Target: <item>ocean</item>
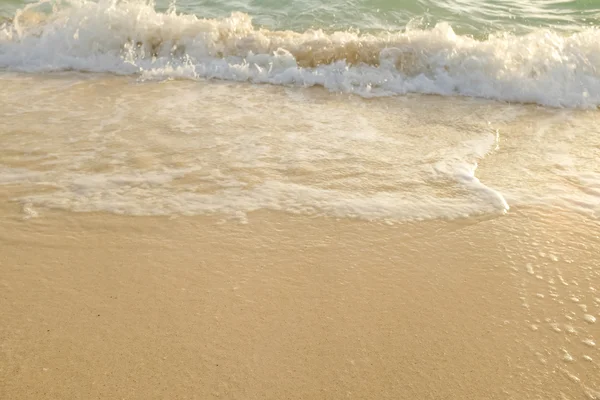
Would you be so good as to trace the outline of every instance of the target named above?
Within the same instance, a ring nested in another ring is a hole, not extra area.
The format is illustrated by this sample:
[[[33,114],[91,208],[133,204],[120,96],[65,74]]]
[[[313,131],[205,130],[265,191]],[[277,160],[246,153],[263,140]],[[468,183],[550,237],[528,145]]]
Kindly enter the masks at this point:
[[[0,184],[11,190],[27,215],[38,215],[40,210],[101,211],[135,215],[182,215],[215,214],[248,222],[247,213],[264,209],[298,214],[395,222],[411,220],[502,216],[513,207],[541,205],[572,210],[595,219],[600,218],[600,146],[597,108],[600,104],[600,4],[593,1],[380,1],[181,1],[101,0],[43,1],[4,1],[0,6],[0,47],[1,117]]]

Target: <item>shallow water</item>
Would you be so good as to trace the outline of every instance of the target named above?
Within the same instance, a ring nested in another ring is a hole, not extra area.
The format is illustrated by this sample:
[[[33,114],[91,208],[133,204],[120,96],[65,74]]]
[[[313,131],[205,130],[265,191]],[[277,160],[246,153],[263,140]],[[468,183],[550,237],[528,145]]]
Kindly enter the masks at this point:
[[[29,194],[15,198],[25,209],[55,207],[78,211],[107,211],[138,215],[215,213],[244,220],[248,211],[267,209],[305,214],[393,221],[503,215],[513,206],[537,204],[567,208],[598,219],[600,204],[600,188],[597,107],[600,103],[600,32],[594,27],[597,10],[591,2],[530,2],[494,1],[470,3],[380,2],[203,2],[150,3],[143,1],[76,0],[3,3],[2,12],[7,17],[0,27],[0,73],[3,95],[0,105],[2,111],[0,185],[29,185]]]
[[[597,112],[589,111],[542,109],[535,106],[511,105],[465,98],[453,99],[423,95],[395,98],[364,99],[341,94],[334,95],[317,88],[305,89],[247,85],[242,83],[173,81],[161,83],[137,83],[126,77],[68,74],[45,77],[17,74],[3,77],[2,85],[7,101],[2,102],[4,128],[0,134],[3,143],[0,185],[26,185],[31,193],[18,199],[26,208],[55,207],[79,211],[107,211],[137,215],[215,214],[246,220],[246,212],[267,209],[303,214],[394,221],[439,218],[459,218],[479,215],[498,216],[508,212],[511,206],[538,204],[572,209],[597,220],[599,212],[600,179]]]

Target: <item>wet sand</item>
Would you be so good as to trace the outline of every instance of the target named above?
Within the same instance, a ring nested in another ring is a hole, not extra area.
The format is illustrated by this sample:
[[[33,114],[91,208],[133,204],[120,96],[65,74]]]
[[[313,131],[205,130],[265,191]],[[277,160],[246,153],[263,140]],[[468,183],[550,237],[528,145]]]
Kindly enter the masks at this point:
[[[223,83],[172,82],[146,85],[115,77],[14,76],[4,82],[0,189],[0,399],[423,399],[600,399],[600,244],[598,218],[598,113],[425,96],[368,100],[328,94],[322,91]]]
[[[46,211],[37,218],[25,219],[19,205],[4,198],[0,220],[0,316],[0,399],[189,399],[600,399],[600,322],[592,323],[590,316],[600,320],[600,282],[598,226],[585,217],[548,209],[514,209],[505,216],[489,219],[395,224],[311,217],[272,212],[250,212],[248,225],[209,217],[129,217],[105,214]]]

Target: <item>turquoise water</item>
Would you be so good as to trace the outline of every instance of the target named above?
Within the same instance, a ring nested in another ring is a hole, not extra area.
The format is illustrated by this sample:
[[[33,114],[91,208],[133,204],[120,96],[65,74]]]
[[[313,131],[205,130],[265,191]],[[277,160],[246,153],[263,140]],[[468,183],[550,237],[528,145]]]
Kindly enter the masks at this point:
[[[331,1],[309,0],[179,0],[175,1],[159,0],[155,4],[156,10],[163,11],[174,5],[179,12],[191,14],[204,18],[213,18],[224,17],[233,12],[243,12],[250,15],[256,25],[273,29],[289,29],[299,31],[314,28],[333,30],[359,29],[363,31],[394,30],[404,29],[409,23],[422,27],[430,27],[439,22],[449,22],[457,33],[474,35],[478,37],[500,31],[523,33],[529,32],[537,28],[547,28],[568,32],[576,31],[584,27],[600,25],[600,2],[595,0],[450,0],[444,1],[422,0],[339,0]],[[10,18],[17,9],[34,1],[4,0],[0,4],[0,15]]]
[[[323,1],[315,0],[293,1],[188,1],[179,3],[182,9],[199,15],[224,16],[229,12],[241,10],[255,17],[257,23],[276,29],[286,29],[303,30],[308,28],[345,29],[360,29],[365,31],[402,29],[411,22],[419,26],[430,27],[439,22],[449,22],[456,32],[480,36],[491,32],[508,31],[523,33],[539,27],[574,31],[583,26],[599,25],[600,19],[600,2],[589,0],[566,1],[478,0],[473,1],[467,0],[434,1],[430,0],[352,0]]]

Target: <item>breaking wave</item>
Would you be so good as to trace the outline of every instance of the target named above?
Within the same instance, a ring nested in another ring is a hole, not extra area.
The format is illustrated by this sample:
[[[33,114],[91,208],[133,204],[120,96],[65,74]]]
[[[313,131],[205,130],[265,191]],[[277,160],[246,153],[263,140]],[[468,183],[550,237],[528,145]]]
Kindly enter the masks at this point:
[[[58,1],[41,0],[18,11],[12,19],[0,23],[0,69],[34,73],[70,70],[135,75],[145,80],[160,79],[219,79],[283,85],[320,86],[332,91],[356,94],[367,97],[416,93],[471,96],[510,102],[531,103],[555,107],[596,108],[600,103],[600,31],[591,27],[570,35],[546,29],[539,29],[525,35],[497,34],[481,40],[455,34],[450,24],[440,23],[431,29],[410,29],[364,34],[349,31],[333,32],[310,30],[302,32],[269,30],[255,27],[247,14],[237,13],[222,19],[204,19],[194,15],[178,14],[174,8],[161,13],[150,3],[138,0],[86,0]]]

